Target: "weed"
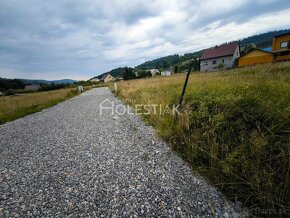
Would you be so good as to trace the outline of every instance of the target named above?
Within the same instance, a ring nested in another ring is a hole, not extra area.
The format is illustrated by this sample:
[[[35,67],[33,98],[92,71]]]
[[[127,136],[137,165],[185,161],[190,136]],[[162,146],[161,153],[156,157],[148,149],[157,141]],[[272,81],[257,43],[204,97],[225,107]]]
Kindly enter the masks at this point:
[[[149,159],[149,153],[146,152],[144,153],[142,158],[144,159],[142,160],[148,161]]]
[[[184,101],[183,109],[191,112],[179,117],[178,121],[174,124],[174,117],[169,114],[155,114],[143,115],[144,120],[154,127],[162,138],[171,144],[173,149],[199,172],[206,177],[232,199],[237,199],[244,202],[249,208],[276,209],[289,210],[290,206],[290,146],[289,142],[290,124],[290,62],[270,65],[259,65],[252,67],[212,73],[192,73],[189,82]],[[185,76],[184,74],[178,74],[170,77],[159,77],[128,81],[122,81],[118,83],[118,95],[124,99],[133,99],[132,104],[161,104],[168,105],[177,104],[178,99]]]

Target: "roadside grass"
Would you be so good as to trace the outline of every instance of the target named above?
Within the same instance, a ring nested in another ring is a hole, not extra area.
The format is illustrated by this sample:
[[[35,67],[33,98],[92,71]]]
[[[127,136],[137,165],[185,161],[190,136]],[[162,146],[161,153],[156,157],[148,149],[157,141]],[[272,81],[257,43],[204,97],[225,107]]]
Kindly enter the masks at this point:
[[[236,199],[243,202],[245,206],[254,209],[273,209],[276,214],[259,214],[262,210],[255,210],[258,215],[268,216],[289,215],[290,211],[290,142],[289,136],[290,130],[290,63],[278,63],[280,64],[259,65],[252,67],[212,73],[191,73],[182,108],[182,114],[175,123],[172,113],[142,115],[145,121],[154,127],[162,138],[169,142],[173,150],[193,166],[193,169],[206,177],[232,200]],[[146,105],[151,104],[176,105],[185,79],[185,74],[179,74],[169,77],[156,77],[152,78],[119,82],[117,95],[130,105],[142,104]]]
[[[29,114],[37,112],[49,107],[55,105],[60,102],[75,96],[78,94],[76,88],[69,88],[65,89],[62,89],[44,92],[31,93],[22,95],[12,96],[6,96],[0,97],[0,125],[6,122],[11,121]],[[85,89],[91,89],[89,87]]]

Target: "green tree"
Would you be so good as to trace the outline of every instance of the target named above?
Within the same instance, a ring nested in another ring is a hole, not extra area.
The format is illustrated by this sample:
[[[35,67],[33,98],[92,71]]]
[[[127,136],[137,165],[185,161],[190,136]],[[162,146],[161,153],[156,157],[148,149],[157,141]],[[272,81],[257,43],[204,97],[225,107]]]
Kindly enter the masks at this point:
[[[178,73],[179,68],[178,65],[175,65],[174,69],[174,73]]]
[[[135,73],[133,72],[133,68],[127,67],[125,67],[123,72],[123,76],[124,80],[126,80],[135,79],[136,77]]]
[[[0,78],[0,91],[5,91],[11,89],[22,89],[24,88],[26,84],[22,80],[14,79],[8,79]]]
[[[152,72],[144,69],[141,70],[138,70],[137,73],[137,78],[141,78],[150,77],[152,76],[151,73]]]
[[[146,77],[151,77],[152,76],[151,71],[147,70],[149,71],[146,71]]]

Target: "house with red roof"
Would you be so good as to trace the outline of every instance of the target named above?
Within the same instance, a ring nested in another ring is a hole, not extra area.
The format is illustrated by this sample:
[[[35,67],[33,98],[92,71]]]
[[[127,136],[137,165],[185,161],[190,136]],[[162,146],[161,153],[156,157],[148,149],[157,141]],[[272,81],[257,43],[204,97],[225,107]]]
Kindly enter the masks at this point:
[[[219,46],[217,46],[203,50],[200,60],[200,71],[205,72],[209,71],[213,71],[221,69],[229,69],[234,67],[236,63],[236,61],[240,56],[240,48],[238,43],[237,42],[233,42],[231,43],[223,44]]]

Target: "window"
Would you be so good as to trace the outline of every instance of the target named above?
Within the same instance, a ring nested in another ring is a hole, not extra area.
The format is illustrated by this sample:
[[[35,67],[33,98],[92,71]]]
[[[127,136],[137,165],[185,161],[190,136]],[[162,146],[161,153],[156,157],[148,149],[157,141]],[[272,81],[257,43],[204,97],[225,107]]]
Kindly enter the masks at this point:
[[[281,51],[280,56],[284,56],[289,55],[289,52],[285,51],[283,52],[282,53]]]
[[[282,43],[281,41],[280,48],[287,48],[288,46],[288,42],[287,41],[283,41]]]
[[[224,59],[222,59],[222,63],[224,63]]]
[[[212,60],[212,64],[216,64],[217,63],[215,59],[213,62]]]
[[[204,67],[206,65],[208,65],[207,61],[205,61],[204,63]]]

